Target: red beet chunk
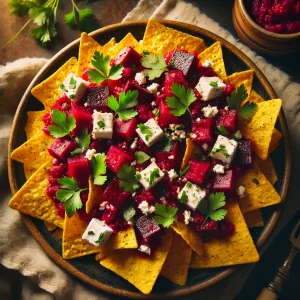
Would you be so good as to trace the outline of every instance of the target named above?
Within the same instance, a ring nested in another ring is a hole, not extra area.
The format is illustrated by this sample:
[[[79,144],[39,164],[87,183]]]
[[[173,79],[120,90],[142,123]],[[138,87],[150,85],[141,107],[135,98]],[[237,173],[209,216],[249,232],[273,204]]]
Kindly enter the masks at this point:
[[[176,169],[178,168],[180,164],[179,149],[179,144],[177,143],[175,143],[171,149],[171,151],[167,152],[161,151],[157,151],[156,154],[157,163],[160,168],[164,170],[169,171],[172,169]]]
[[[193,138],[194,143],[195,142],[204,143],[209,143],[213,141],[212,130],[214,123],[213,118],[210,118],[206,119],[202,119],[198,121],[193,121],[192,124],[192,134],[193,132],[196,136],[196,138]]]
[[[135,81],[128,81],[125,87],[124,91],[127,92],[130,90],[137,90],[138,92],[138,103],[152,102],[153,95],[146,89],[137,84]]]
[[[218,222],[218,230],[219,228],[218,236],[219,238],[226,239],[230,238],[235,232],[235,225],[229,221],[225,219],[226,220],[220,220],[222,221]]]
[[[224,173],[226,174],[218,174],[215,179],[213,187],[214,191],[221,192],[227,192],[232,191],[233,187],[234,174],[232,170],[229,170]]]
[[[77,147],[77,145],[72,141],[68,140],[64,138],[58,138],[54,140],[54,141],[48,149],[49,154],[54,157],[62,161],[66,159],[69,155],[71,151],[75,150]]]
[[[143,123],[147,122],[149,119],[154,118],[153,108],[152,107],[150,103],[147,103],[143,104],[138,104],[137,108],[138,114],[138,116],[137,116],[140,122]]]
[[[51,108],[53,109],[57,109],[61,111],[64,111],[65,113],[69,112],[69,111],[71,107],[71,102],[72,102],[66,94],[63,94],[60,98],[59,97]]]
[[[211,220],[204,224],[199,228],[198,228],[200,233],[204,236],[217,236],[218,234],[219,229],[218,228],[218,222]]]
[[[136,134],[137,123],[138,123],[136,118],[134,118],[128,121],[123,121],[119,118],[114,120],[114,135],[121,139],[126,141],[129,140],[135,136]]]
[[[173,115],[170,113],[170,109],[168,106],[168,105],[165,100],[161,100],[159,106],[159,115],[160,113],[158,120],[157,119],[158,124],[161,128],[165,128],[169,127],[170,124],[179,124],[179,117],[177,117]]]
[[[76,121],[76,125],[75,132],[78,132],[84,129],[85,127],[89,132],[92,128],[92,115],[90,112],[84,111],[83,107],[80,106],[75,104],[72,104],[72,107],[70,112],[74,117]]]
[[[203,184],[208,173],[211,167],[211,162],[205,161],[200,161],[192,160],[188,163],[190,164],[190,168],[188,170],[185,176],[187,179],[195,183],[202,184]]]
[[[108,102],[109,90],[109,86],[107,85],[103,86],[90,87],[87,89],[86,98],[87,99],[86,104],[87,107],[100,107],[107,106]]]
[[[139,53],[135,51],[133,47],[129,46],[126,47],[120,51],[115,59],[115,64],[120,64],[124,66],[129,68],[133,66],[131,65],[139,66],[140,64],[140,59],[143,57]]]
[[[238,147],[237,151],[236,160],[235,160],[238,165],[248,166],[252,166],[253,164],[253,156],[254,144],[249,140],[243,140],[238,143]]]
[[[87,185],[88,179],[91,174],[90,163],[89,165],[89,160],[82,155],[78,156],[77,156],[70,158],[68,158],[68,163],[69,177],[75,178],[79,184],[84,186]]]
[[[160,232],[160,227],[154,219],[145,215],[144,215],[138,219],[136,223],[136,226],[143,239],[146,240],[150,238]]]
[[[165,77],[164,86],[165,90],[163,91],[167,94],[172,94],[172,85],[173,83],[177,83],[182,85],[187,86],[187,84],[182,71],[178,70],[172,70],[172,71],[165,73]]]
[[[121,166],[127,163],[131,163],[134,159],[134,156],[128,153],[126,153],[120,150],[114,146],[112,145],[109,150],[107,154],[106,159],[107,168],[108,168],[116,174]]]
[[[173,65],[176,69],[181,70],[185,76],[188,75],[188,74],[193,67],[197,65],[197,60],[196,56],[187,52],[183,52],[178,50],[175,50],[173,53],[171,60],[170,60]]]
[[[237,115],[237,111],[235,110],[230,110],[220,109],[219,116],[219,117],[216,121],[216,126],[223,126],[227,131],[231,132],[231,133],[236,131]]]

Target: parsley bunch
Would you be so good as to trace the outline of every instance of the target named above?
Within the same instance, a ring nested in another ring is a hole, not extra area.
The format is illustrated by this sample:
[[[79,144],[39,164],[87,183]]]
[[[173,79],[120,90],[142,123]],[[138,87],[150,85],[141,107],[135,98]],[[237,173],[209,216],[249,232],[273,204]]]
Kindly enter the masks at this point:
[[[120,180],[119,186],[125,190],[126,192],[133,193],[141,186],[137,180],[137,175],[141,175],[140,174],[136,174],[136,169],[128,164],[124,164],[118,171],[117,176]]]
[[[166,64],[163,56],[161,53],[156,56],[151,55],[148,51],[143,57],[141,60],[142,66],[146,68],[146,69],[141,72],[150,80],[152,80],[161,76],[163,72],[167,70],[167,64]]]
[[[155,212],[154,219],[158,224],[163,226],[165,228],[169,228],[170,224],[171,225],[177,220],[176,215],[178,208],[174,208],[171,206],[167,206],[163,204],[158,204],[158,202],[155,206]]]
[[[98,185],[102,185],[106,182],[107,178],[108,177],[103,175],[106,174],[106,165],[105,161],[106,157],[104,153],[98,153],[94,155],[94,156],[91,160],[91,165],[93,173],[94,180],[94,184]]]

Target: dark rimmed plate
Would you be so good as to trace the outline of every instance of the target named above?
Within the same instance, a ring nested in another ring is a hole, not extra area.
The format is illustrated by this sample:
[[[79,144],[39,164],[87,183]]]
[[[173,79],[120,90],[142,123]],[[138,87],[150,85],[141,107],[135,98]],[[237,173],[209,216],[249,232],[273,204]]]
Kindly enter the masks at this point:
[[[126,281],[112,272],[104,268],[95,260],[94,255],[67,261],[61,258],[61,242],[56,241],[45,227],[43,222],[26,215],[22,215],[24,221],[34,237],[40,244],[48,255],[60,266],[80,279],[104,291],[120,296],[126,296],[132,298],[139,298],[150,297],[141,294],[138,290]],[[228,74],[251,69],[255,69],[255,77],[253,83],[253,88],[266,99],[278,98],[270,84],[253,62],[234,46],[220,37],[208,31],[195,26],[173,21],[160,21],[165,25],[196,36],[203,38],[208,46],[217,41],[221,41],[223,48],[223,52],[226,68]],[[43,106],[29,93],[32,88],[49,76],[70,58],[78,55],[79,39],[64,48],[49,61],[34,78],[23,96],[15,116],[9,143],[9,154],[26,140],[24,129],[26,122],[26,112],[30,110],[41,110]],[[190,269],[187,284],[183,287],[176,285],[161,277],[157,281],[153,290],[152,297],[173,297],[186,295],[209,286],[226,277],[239,267],[225,267],[221,268],[196,270]],[[288,130],[283,111],[281,111],[277,126],[283,134],[283,138],[278,149],[272,155],[278,177],[278,181],[275,186],[283,201],[286,199],[290,179],[291,167],[291,150]],[[100,44],[104,44],[114,36],[118,42],[130,31],[138,40],[142,39],[146,27],[147,21],[140,21],[117,24],[100,29],[91,34]],[[251,233],[259,250],[270,236],[279,218],[283,205],[284,204],[263,209],[263,216],[266,224],[265,228],[252,229]],[[22,165],[8,158],[8,164],[10,185],[13,194],[26,182]]]

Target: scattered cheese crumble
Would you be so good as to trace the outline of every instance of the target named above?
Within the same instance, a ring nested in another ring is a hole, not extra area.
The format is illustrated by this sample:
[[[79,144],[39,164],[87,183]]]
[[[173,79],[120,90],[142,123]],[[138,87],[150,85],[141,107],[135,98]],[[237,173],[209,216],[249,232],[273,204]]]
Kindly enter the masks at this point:
[[[184,222],[187,226],[189,223],[189,222],[193,222],[194,220],[191,216],[191,212],[187,210],[185,210],[184,213]]]
[[[94,149],[89,149],[86,151],[85,158],[88,158],[86,159],[91,160],[96,152],[96,150]]]
[[[151,250],[148,246],[144,245],[141,245],[138,249],[139,251],[149,255],[151,254]]]
[[[208,118],[212,118],[217,115],[219,111],[217,107],[218,106],[213,106],[212,108],[209,104],[208,106],[203,108],[202,111],[203,112],[205,117]]]
[[[142,201],[138,207],[142,212],[143,214],[147,215],[152,213],[155,212],[155,207],[153,206],[149,206],[148,202],[146,201]]]
[[[245,190],[246,190],[244,186],[239,186],[236,191],[239,197],[240,198],[244,198],[245,196]]]
[[[213,167],[213,171],[218,174],[223,174],[225,173],[224,166],[220,164],[217,164]]]

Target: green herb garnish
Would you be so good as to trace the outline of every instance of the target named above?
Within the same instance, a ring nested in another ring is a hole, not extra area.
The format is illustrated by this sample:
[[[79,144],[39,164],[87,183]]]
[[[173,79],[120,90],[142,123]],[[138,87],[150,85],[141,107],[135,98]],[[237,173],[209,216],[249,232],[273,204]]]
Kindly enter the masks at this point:
[[[78,148],[71,152],[72,157],[73,156],[77,154],[80,154],[87,150],[90,144],[91,139],[90,135],[86,129],[84,128],[78,135],[75,139],[75,140],[77,144]]]
[[[189,170],[190,166],[189,162],[184,169],[180,171],[180,176],[182,176]]]
[[[217,126],[217,128],[219,131],[221,135],[227,135],[229,132],[223,127],[225,126]]]
[[[252,182],[257,185],[259,185],[259,180],[256,178],[252,178]]]
[[[156,56],[154,56],[149,53],[150,54],[145,55],[141,60],[142,66],[146,68],[146,69],[141,72],[150,80],[152,80],[161,76],[163,72],[167,70],[167,64],[166,64],[163,56],[161,53]]]
[[[158,151],[165,152],[169,152],[171,149],[171,142],[169,138],[165,135],[156,145],[157,152]]]
[[[150,138],[153,134],[153,133],[150,127],[144,124],[139,124],[138,127],[140,129],[142,134],[145,135],[146,142],[147,141],[149,140],[149,136]]]
[[[180,198],[180,202],[185,203],[188,201],[188,197],[185,191],[183,191],[181,197]]]
[[[160,110],[159,112],[158,108],[155,108],[153,111],[154,114],[156,118],[159,118],[160,114]]]
[[[150,185],[152,185],[155,179],[155,178],[159,178],[160,176],[160,170],[157,168],[153,169],[150,173],[149,182]]]
[[[135,158],[137,163],[140,164],[144,163],[145,162],[149,159],[150,159],[150,156],[145,153],[146,152],[140,151],[136,151],[135,154]]]
[[[94,231],[88,231],[88,235],[95,235]]]
[[[226,146],[221,144],[220,147],[221,148],[213,148],[212,150],[212,154],[217,154],[215,153],[221,152],[225,157],[229,157],[229,154],[226,148]]]
[[[106,127],[104,126],[106,126],[104,121],[102,120],[101,120],[97,122],[97,124],[99,128],[99,129],[104,128]]]
[[[76,87],[77,80],[74,80],[76,79],[72,76],[70,80],[69,86],[71,89],[75,89]]]
[[[95,243],[99,243],[98,244],[102,241],[104,237],[104,233],[102,232],[101,232],[98,238],[95,242]]]
[[[133,206],[129,206],[131,207],[126,208],[123,213],[123,215],[124,219],[128,222],[135,216],[136,212],[135,208]]]
[[[171,206],[162,205],[157,203],[155,206],[155,212],[154,219],[158,224],[163,226],[165,228],[169,228],[170,224],[171,225],[177,220],[176,215],[178,208],[174,208]]]
[[[133,193],[140,187],[140,185],[136,178],[136,169],[128,164],[123,164],[125,165],[121,166],[117,174],[117,176],[120,180],[119,186],[125,190],[126,192]]]
[[[218,87],[218,82],[216,81],[212,81],[208,84],[213,87]]]
[[[102,185],[106,182],[107,178],[108,177],[103,175],[106,174],[106,165],[105,161],[106,157],[104,153],[98,153],[94,155],[90,162],[92,168],[94,181],[94,184],[98,185]]]

